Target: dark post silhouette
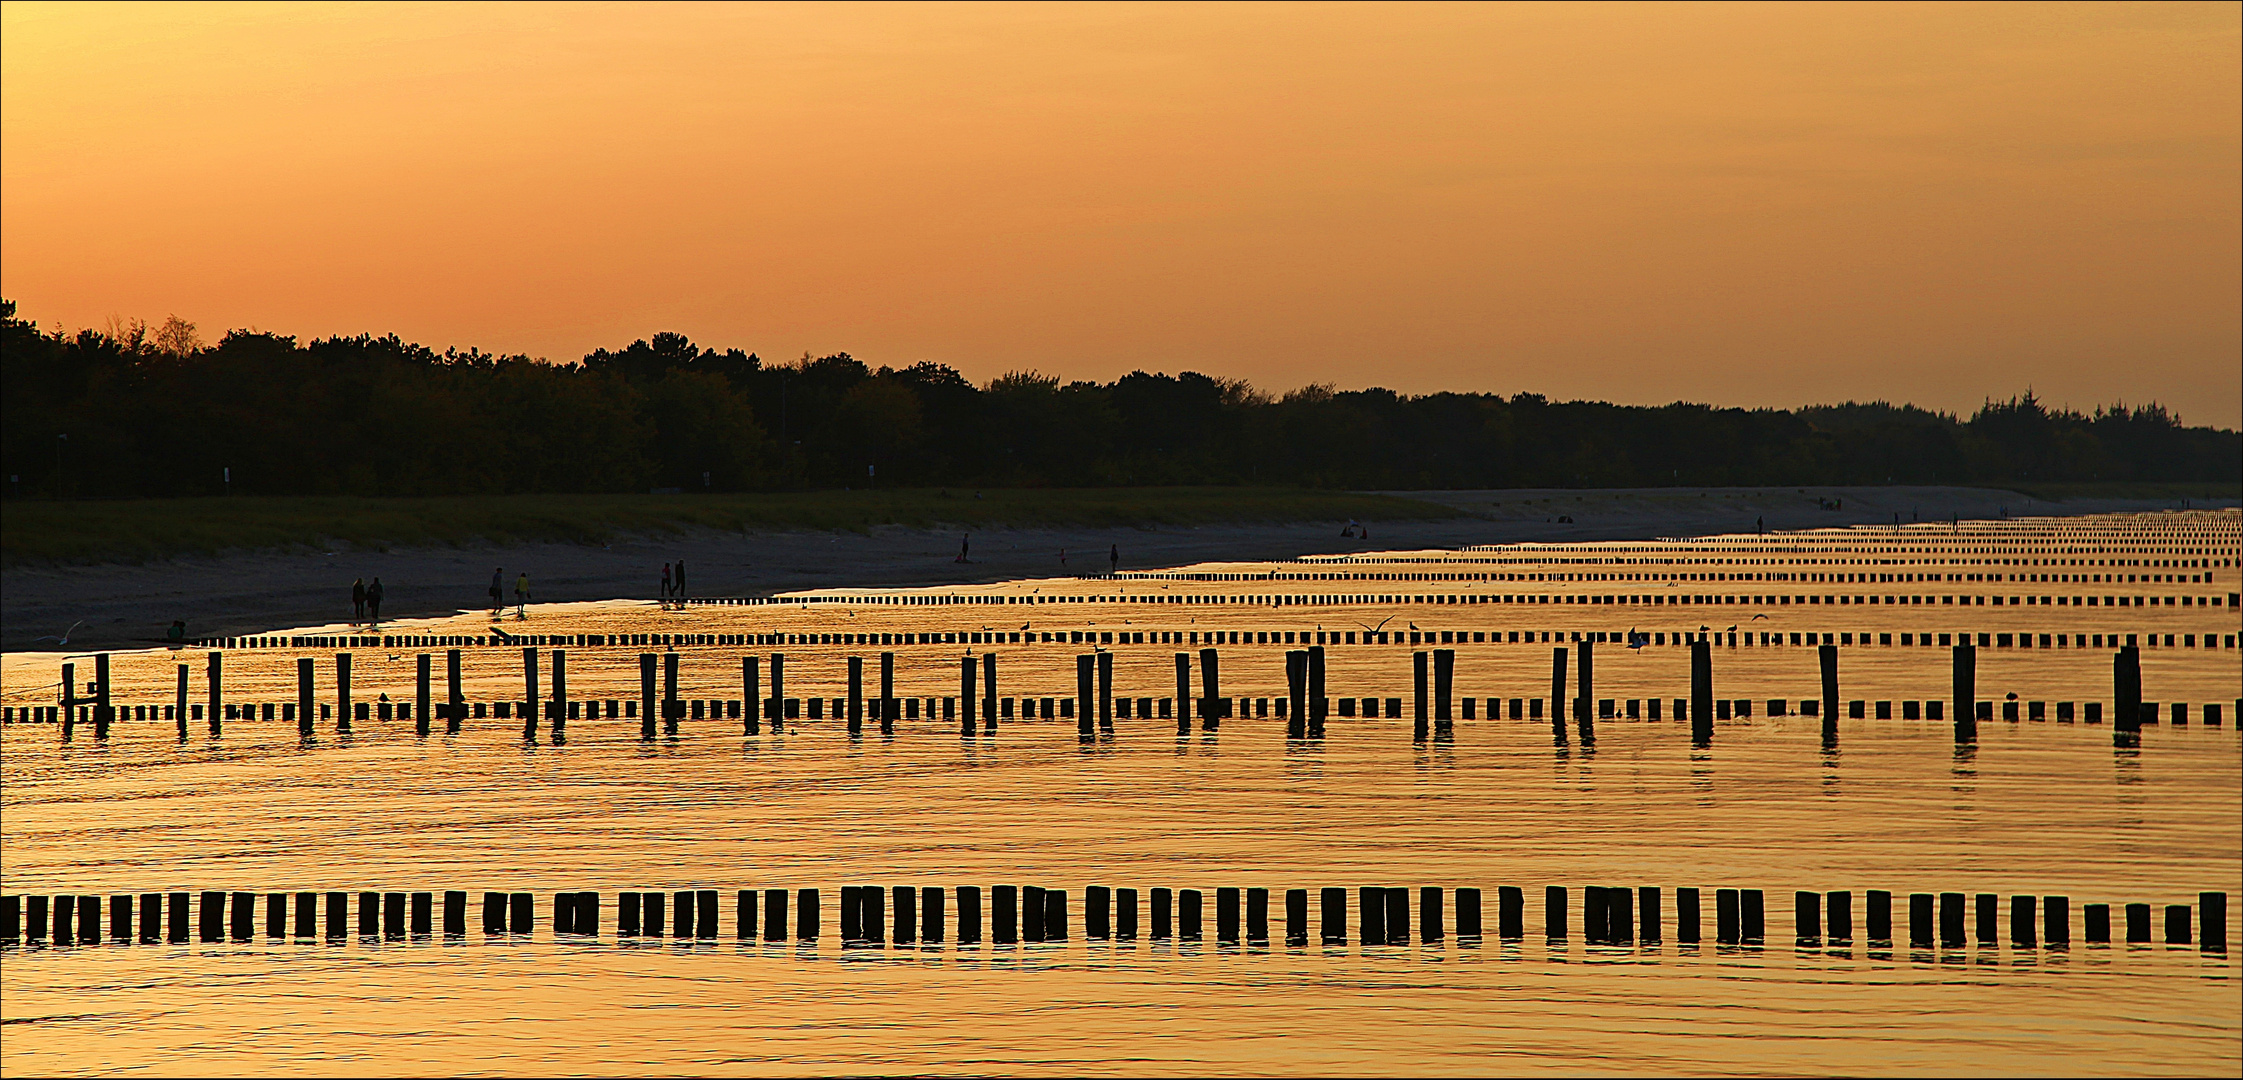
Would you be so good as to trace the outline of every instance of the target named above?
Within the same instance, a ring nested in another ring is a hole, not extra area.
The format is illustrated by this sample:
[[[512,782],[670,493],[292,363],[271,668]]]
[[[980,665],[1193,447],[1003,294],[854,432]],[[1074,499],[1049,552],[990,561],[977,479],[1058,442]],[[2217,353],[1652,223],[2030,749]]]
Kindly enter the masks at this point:
[[[466,709],[462,683],[462,658],[460,649],[447,650],[447,666],[448,696],[446,732],[451,735],[460,733]]]
[[[861,657],[852,655],[846,658],[847,704],[846,710],[847,730],[851,736],[861,735],[863,702],[862,695],[863,666]]]
[[[752,736],[760,734],[762,705],[760,683],[759,660],[756,656],[742,656],[743,700],[743,734]],[[892,676],[892,654],[884,654],[884,685]],[[892,685],[884,688],[892,690]]]
[[[1190,654],[1182,652],[1174,653],[1177,688],[1175,703],[1175,716],[1177,724],[1177,734],[1184,735],[1191,731],[1192,696],[1190,690]]]
[[[523,698],[523,737],[528,740],[535,740],[538,729],[538,712],[543,698],[539,691],[537,648],[529,647],[522,650],[523,669],[525,682],[525,692]]]
[[[1076,658],[1076,710],[1078,722],[1078,737],[1086,740],[1094,737],[1093,702],[1094,658],[1092,654],[1079,654]]]
[[[416,736],[425,738],[430,734],[431,680],[431,655],[424,653],[416,655],[416,681],[414,715]]]
[[[1213,731],[1218,729],[1221,711],[1219,701],[1219,662],[1217,649],[1205,648],[1200,651],[1201,678],[1204,691],[1201,708],[1203,731]]]
[[[2113,657],[2114,701],[2114,729],[2118,732],[2131,735],[2139,733],[2142,715],[2142,685],[2139,654],[2137,646],[2128,645],[2121,648]]]
[[[1413,739],[1421,743],[1429,737],[1428,666],[1428,653],[1416,650],[1412,655],[1413,695],[1412,702],[1413,714]]]
[[[1552,670],[1551,713],[1553,738],[1561,745],[1567,741],[1565,714],[1567,662],[1568,653],[1564,647],[1553,648]]]
[[[1575,718],[1579,739],[1585,747],[1595,742],[1594,724],[1593,653],[1593,642],[1587,635],[1579,642],[1578,657],[1577,693],[1575,699]]]
[[[209,735],[216,736],[221,735],[223,714],[222,699],[222,653],[213,650],[206,657],[207,722]]]
[[[1818,645],[1818,656],[1821,679],[1821,725],[1826,738],[1835,736],[1839,705],[1838,654],[1837,646],[1832,644]]]
[[[680,655],[673,651],[663,653],[663,692],[662,696],[663,734],[674,737],[678,732],[680,716],[684,710],[682,701],[678,697],[678,682]]]
[[[1974,742],[1976,737],[1975,646],[1967,644],[1958,644],[1953,651],[1954,732],[1957,743]]]
[[[1099,712],[1099,724],[1102,734],[1111,735],[1114,729],[1113,658],[1112,652],[1098,652],[1097,657]]]
[[[960,733],[963,738],[975,735],[976,726],[974,702],[977,667],[976,657],[969,655],[960,658]]]
[[[298,690],[297,717],[300,736],[308,737],[313,734],[315,703],[314,676],[314,660],[308,656],[298,659]]]
[[[878,707],[882,735],[893,735],[897,700],[894,694],[894,676],[895,656],[894,652],[881,652],[880,657],[880,694]]]
[[[351,701],[350,688],[352,664],[352,655],[348,653],[338,653],[335,658],[337,679],[337,733],[348,734],[351,730]]]
[[[1711,661],[1710,643],[1702,639],[1691,644],[1691,696],[1690,705],[1693,745],[1700,747],[1710,746],[1713,730],[1713,708],[1714,692]]]

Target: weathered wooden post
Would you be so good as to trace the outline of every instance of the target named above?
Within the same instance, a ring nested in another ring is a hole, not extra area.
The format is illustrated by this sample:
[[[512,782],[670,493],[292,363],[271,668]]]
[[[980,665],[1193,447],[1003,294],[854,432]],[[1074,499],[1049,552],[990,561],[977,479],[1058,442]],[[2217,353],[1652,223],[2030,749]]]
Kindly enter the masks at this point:
[[[1307,687],[1309,718],[1309,738],[1323,738],[1325,733],[1325,723],[1328,706],[1325,685],[1325,649],[1321,644],[1308,649],[1307,672]]]
[[[1201,698],[1202,731],[1213,731],[1219,729],[1220,709],[1219,662],[1217,650],[1213,648],[1205,648],[1200,651],[1201,677],[1205,695]]]
[[[1454,649],[1442,649],[1433,651],[1434,710],[1433,715],[1435,734],[1437,738],[1448,738],[1453,732],[1452,697],[1456,655]]]
[[[108,739],[110,726],[114,718],[114,709],[110,697],[109,653],[96,654],[96,668],[94,710],[95,733],[98,740]]]
[[[1113,663],[1113,652],[1098,652],[1097,659],[1099,710],[1099,724],[1102,734],[1111,735],[1114,730]]]
[[[1175,714],[1178,735],[1187,735],[1191,731],[1192,697],[1190,690],[1190,654],[1183,652],[1174,653],[1177,690],[1175,701]]]
[[[983,692],[981,698],[984,734],[995,735],[997,727],[998,700],[997,655],[993,652],[985,652],[982,658]]]
[[[466,707],[463,690],[462,669],[462,655],[460,649],[449,649],[446,656],[447,672],[447,717],[446,734],[459,734],[462,728]]]
[[[524,704],[523,713],[523,736],[525,740],[535,740],[538,730],[538,714],[542,701],[542,696],[539,691],[538,656],[536,647],[522,649],[523,668],[525,683],[525,692],[521,700]]]
[[[551,675],[552,697],[551,733],[556,741],[565,737],[565,728],[568,717],[568,703],[566,679],[566,652],[555,648],[552,652],[552,671]]]
[[[1092,654],[1079,654],[1076,658],[1076,711],[1078,722],[1078,739],[1091,740],[1095,734],[1093,712],[1094,705],[1093,686],[1095,660]]]
[[[674,651],[666,651],[663,655],[663,731],[666,736],[678,735],[679,722],[684,710],[683,702],[678,696],[678,678],[681,655]]]
[[[850,655],[846,660],[847,731],[850,736],[860,736],[862,732],[862,721],[863,699],[862,694],[863,668],[861,656]]]
[[[314,673],[314,660],[309,657],[298,658],[298,688],[297,719],[300,736],[309,738],[313,733],[315,706]]]
[[[783,733],[785,721],[785,700],[784,687],[785,653],[774,652],[771,659],[771,697],[766,716],[771,722],[773,733]]]
[[[2139,732],[2142,714],[2142,685],[2138,647],[2130,645],[2121,648],[2113,657],[2114,701],[2114,731],[2134,736]]]
[[[222,734],[223,700],[222,687],[222,653],[214,650],[206,655],[206,681],[208,734],[218,736]]]
[[[894,693],[894,678],[895,654],[891,651],[880,653],[880,676],[879,715],[882,735],[894,735],[897,707],[898,703]]]
[[[1413,739],[1422,743],[1429,737],[1428,692],[1428,653],[1416,650],[1412,655],[1413,683]]]
[[[759,658],[750,655],[742,657],[743,703],[743,735],[755,736],[760,734],[760,718],[762,707],[759,666]],[[891,673],[884,667],[884,682]]]
[[[61,680],[62,740],[68,742],[74,738],[78,702],[75,663],[65,663],[61,665]]]
[[[1976,742],[1975,660],[1976,646],[1968,644],[1957,644],[1953,650],[1953,689],[1955,709],[1954,726],[1955,740],[1959,743]]]
[[[340,734],[349,734],[352,729],[351,706],[351,687],[352,653],[338,653],[335,657],[337,689],[337,718],[336,731]]]
[[[1690,708],[1693,746],[1701,748],[1710,746],[1713,733],[1713,710],[1714,692],[1710,644],[1701,638],[1691,644],[1691,691]]]
[[[1291,739],[1305,738],[1307,730],[1306,706],[1307,702],[1307,652],[1292,649],[1285,654],[1288,698],[1287,737]]]
[[[657,654],[643,653],[639,655],[640,669],[640,738],[651,739],[657,735],[657,708],[656,677]]]
[[[1595,740],[1594,726],[1593,647],[1594,643],[1589,635],[1584,635],[1578,646],[1578,662],[1577,693],[1574,700],[1575,719],[1579,737],[1584,746],[1592,745]]]
[[[187,738],[189,714],[188,697],[189,669],[187,664],[178,664],[176,675],[175,711],[177,736],[182,742]]]
[[[416,681],[414,715],[416,736],[425,738],[430,734],[431,680],[431,657],[425,653],[416,655]]]
[[[976,733],[976,712],[974,706],[976,689],[977,657],[970,655],[960,657],[960,736],[970,738]]]
[[[1568,651],[1563,647],[1553,648],[1552,669],[1551,709],[1552,731],[1554,740],[1561,745],[1567,742],[1566,718],[1566,691]]]
[[[1821,726],[1826,739],[1835,738],[1839,705],[1838,648],[1835,644],[1818,645],[1818,656],[1821,678]]]

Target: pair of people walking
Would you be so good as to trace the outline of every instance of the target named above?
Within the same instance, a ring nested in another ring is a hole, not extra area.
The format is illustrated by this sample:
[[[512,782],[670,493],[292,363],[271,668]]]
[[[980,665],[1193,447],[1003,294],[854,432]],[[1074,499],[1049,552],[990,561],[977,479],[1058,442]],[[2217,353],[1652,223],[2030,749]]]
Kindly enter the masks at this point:
[[[383,587],[379,578],[375,577],[369,585],[363,578],[355,579],[352,588],[352,599],[354,607],[354,624],[378,623],[380,606],[382,601]]]
[[[491,606],[491,616],[494,620],[502,617],[505,604],[503,589],[503,568],[495,568],[487,591]],[[530,592],[530,584],[526,572],[519,573],[513,587],[518,621],[526,619],[526,605]]]
[[[680,558],[674,564],[666,562],[663,566],[661,580],[661,593],[663,606],[667,606],[673,602],[682,604],[687,595],[686,563]]]

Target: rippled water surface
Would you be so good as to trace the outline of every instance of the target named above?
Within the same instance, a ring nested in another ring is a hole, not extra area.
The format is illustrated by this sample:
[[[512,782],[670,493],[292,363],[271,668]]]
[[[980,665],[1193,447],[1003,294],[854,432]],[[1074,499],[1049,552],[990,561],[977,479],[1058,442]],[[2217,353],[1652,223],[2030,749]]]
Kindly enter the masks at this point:
[[[2185,904],[2243,878],[2243,757],[2234,727],[2155,725],[2126,747],[2103,725],[1993,721],[1965,744],[1942,722],[1766,717],[1720,723],[1710,746],[1693,747],[1687,724],[1613,719],[1557,744],[1547,721],[1459,720],[1450,738],[1415,742],[1409,720],[1333,719],[1322,741],[1287,741],[1281,720],[1239,718],[1179,737],[1172,721],[1127,719],[1086,745],[1070,721],[1011,722],[970,740],[939,719],[852,739],[831,719],[748,738],[734,721],[687,721],[677,736],[641,741],[635,720],[575,721],[563,746],[494,719],[422,740],[408,722],[375,721],[301,741],[289,725],[245,722],[179,742],[166,723],[123,723],[106,743],[39,724],[0,731],[7,893],[491,889],[540,893],[539,930],[523,938],[22,947],[0,952],[0,1068],[9,1073],[1189,1073],[1820,1072],[2236,1073],[2243,1002],[2231,953],[2080,941],[2086,903]],[[1083,940],[1079,897],[1087,887],[1480,887],[1528,890],[1525,939],[1341,947]],[[1902,945],[1794,946],[1791,890],[1996,893],[2033,894],[2072,898],[2072,946],[1923,949]],[[1077,923],[1067,944],[841,947],[835,906],[840,885],[1036,885],[1069,890]],[[600,890],[611,929],[618,889],[822,888],[826,933],[816,944],[735,943],[728,894],[718,940],[554,939],[544,910],[554,890]],[[1621,948],[1544,937],[1543,887],[1650,886],[1766,889],[1767,945],[1715,946],[1709,896],[1703,946],[1676,944],[1669,891],[1665,942]],[[621,603],[532,610],[518,632],[769,633],[964,628],[958,612],[776,607],[662,611]],[[2053,701],[2109,698],[2109,650],[1990,650],[1980,657],[1980,695]],[[1950,685],[1945,649],[1844,648],[1842,698],[1937,699]],[[1715,652],[1721,697],[1805,699],[1820,694],[1812,649],[1725,646]],[[1458,694],[1546,697],[1551,644],[1458,644]],[[2237,651],[2144,651],[2145,696],[2203,704],[2236,695]],[[1598,697],[1687,697],[1686,650],[1599,648]],[[1409,697],[1409,646],[1332,648],[1331,693]],[[1609,614],[1402,605],[1402,624],[1608,630]],[[1070,696],[1077,647],[998,645],[1004,694]],[[635,696],[637,649],[571,649],[570,688],[583,697]],[[900,694],[954,695],[961,645],[898,647]],[[229,682],[243,698],[291,699],[295,653],[229,653]],[[1132,696],[1173,695],[1173,646],[1117,646],[1116,687]],[[1283,644],[1224,649],[1227,693],[1282,696]],[[789,693],[839,693],[843,657],[879,647],[790,646]],[[687,696],[736,696],[741,647],[682,649]],[[359,649],[359,694],[410,697],[411,649]],[[119,699],[168,702],[173,655],[117,656]],[[519,651],[468,650],[472,698],[516,696]],[[1074,625],[1171,627],[1119,604],[1068,609]],[[1301,627],[1299,608],[1224,610],[1225,628]],[[2160,609],[2112,630],[2200,629],[2210,620]],[[9,693],[50,673],[57,657],[7,657]],[[2016,628],[2072,630],[2061,610],[2018,613]],[[480,615],[388,633],[470,633]],[[1777,610],[1779,633],[1807,617]]]

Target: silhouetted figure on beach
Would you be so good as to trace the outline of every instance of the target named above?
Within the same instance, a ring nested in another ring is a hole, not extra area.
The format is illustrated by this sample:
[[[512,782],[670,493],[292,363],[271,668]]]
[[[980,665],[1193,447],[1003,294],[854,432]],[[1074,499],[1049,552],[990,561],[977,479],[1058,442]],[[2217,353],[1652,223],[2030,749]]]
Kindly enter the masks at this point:
[[[379,614],[383,593],[383,587],[377,575],[368,586],[366,592],[366,601],[369,623],[379,623]]]
[[[1110,576],[1114,576],[1118,575],[1118,544],[1111,546],[1109,558],[1110,562]]]
[[[526,604],[529,593],[529,583],[526,572],[519,574],[515,586],[515,597],[517,605],[517,620],[526,619]]]
[[[681,606],[687,594],[686,562],[681,558],[676,564],[674,587],[676,598]]]
[[[488,589],[490,604],[491,616],[496,619],[501,613],[503,606],[503,594],[502,587],[503,567],[495,568]]]
[[[664,562],[662,569],[660,586],[661,592],[661,602],[663,606],[667,607],[673,589],[672,580],[672,569],[670,563]]]
[[[958,563],[966,563],[970,560],[968,558],[970,539],[970,534],[963,534],[961,540],[961,546],[960,551],[955,561]],[[978,499],[979,494],[975,495]]]
[[[366,605],[366,590],[364,578],[355,579],[352,588],[352,600],[354,608],[354,623],[364,621]]]

